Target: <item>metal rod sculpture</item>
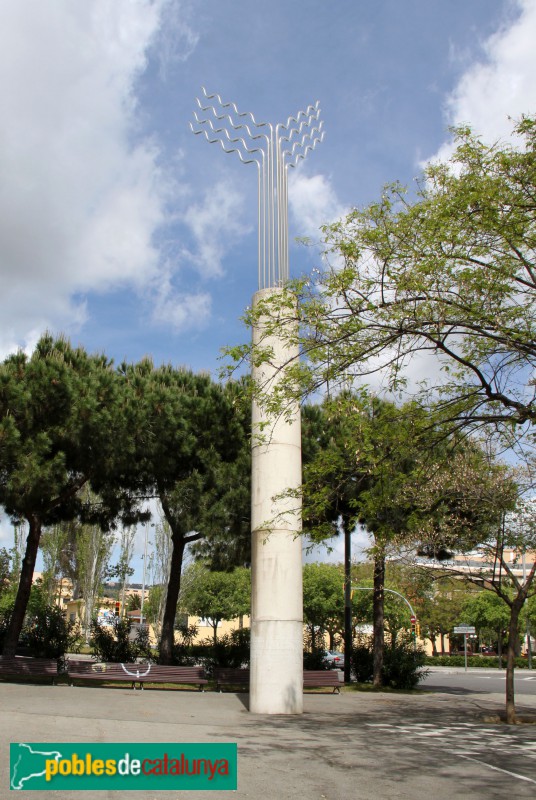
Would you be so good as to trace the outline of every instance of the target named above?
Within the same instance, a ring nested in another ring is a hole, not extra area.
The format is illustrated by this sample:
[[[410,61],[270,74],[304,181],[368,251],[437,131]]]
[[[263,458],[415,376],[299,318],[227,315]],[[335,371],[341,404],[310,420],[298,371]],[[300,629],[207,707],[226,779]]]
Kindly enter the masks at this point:
[[[201,113],[194,111],[195,123],[190,123],[191,131],[197,135],[204,135],[209,143],[219,143],[226,153],[237,153],[243,164],[256,163],[258,173],[258,289],[282,286],[289,280],[288,250],[288,169],[292,168],[323,140],[324,135],[318,102],[275,126],[265,122],[257,122],[251,112],[240,112],[235,103],[223,101],[219,94],[208,94],[202,86],[203,100],[196,98]]]

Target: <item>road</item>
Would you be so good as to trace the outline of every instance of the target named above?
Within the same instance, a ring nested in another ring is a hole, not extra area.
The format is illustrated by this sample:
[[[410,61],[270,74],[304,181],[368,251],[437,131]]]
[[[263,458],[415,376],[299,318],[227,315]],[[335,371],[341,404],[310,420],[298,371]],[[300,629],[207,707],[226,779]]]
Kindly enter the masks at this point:
[[[260,715],[248,713],[248,694],[149,689],[142,692],[124,688],[35,685],[0,682],[0,797],[9,797],[9,742],[77,743],[106,742],[169,742],[236,742],[238,746],[238,791],[210,791],[210,800],[252,800],[260,797],[264,800],[412,800],[452,800],[461,796],[479,800],[531,799],[536,798],[536,725],[507,726],[492,720],[505,703],[500,695],[478,693],[459,685],[448,688],[444,682],[465,681],[465,676],[442,673],[443,689],[424,686],[424,691],[406,693],[342,691],[340,695],[323,692],[304,694],[304,715]],[[50,800],[50,791],[19,791],[20,800]],[[177,791],[160,791],[145,795],[151,800],[177,800]],[[139,791],[114,790],[114,800],[138,800]],[[75,800],[81,792],[55,792],[61,800]],[[536,697],[525,695],[525,706],[536,712]],[[199,798],[199,791],[180,791],[183,800]]]
[[[455,694],[504,694],[505,688],[505,671],[494,669],[468,669],[466,673],[463,668],[448,668],[430,668],[429,676],[419,685],[427,689]],[[536,670],[518,670],[515,674],[515,687],[516,697],[520,702],[523,696],[528,695],[536,696]]]

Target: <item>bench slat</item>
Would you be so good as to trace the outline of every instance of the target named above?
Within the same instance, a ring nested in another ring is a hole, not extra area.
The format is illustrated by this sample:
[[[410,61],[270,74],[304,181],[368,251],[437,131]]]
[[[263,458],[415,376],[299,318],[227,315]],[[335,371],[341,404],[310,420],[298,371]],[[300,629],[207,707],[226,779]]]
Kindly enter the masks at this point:
[[[58,665],[56,659],[39,659],[19,657],[11,658],[0,657],[0,676],[9,677],[15,677],[24,676],[31,677],[51,677],[53,685],[58,675]]]
[[[340,693],[340,687],[341,683],[338,671],[334,670],[304,670],[303,675],[303,682],[304,688],[311,688],[315,687],[328,688],[333,688],[335,693]],[[249,685],[250,673],[250,669],[240,668],[214,668],[214,676],[217,690],[221,692],[221,686],[242,686]]]
[[[221,686],[249,686],[250,676],[250,670],[245,668],[214,668],[214,678],[216,682],[216,688],[220,693],[222,690]]]
[[[167,683],[190,684],[198,685],[200,689],[208,682],[202,667],[187,667],[132,663],[99,663],[84,661],[68,661],[68,672],[70,679],[131,682],[134,689],[137,682],[142,686],[146,683]]]
[[[340,687],[341,683],[338,671],[334,670],[304,670],[304,688],[321,687],[330,688],[328,687],[333,687],[334,692],[340,693]]]
[[[139,679],[142,686],[147,683],[166,683],[189,684],[197,685],[200,691],[208,682],[203,667],[194,667],[171,665],[164,665],[152,664],[148,673]]]

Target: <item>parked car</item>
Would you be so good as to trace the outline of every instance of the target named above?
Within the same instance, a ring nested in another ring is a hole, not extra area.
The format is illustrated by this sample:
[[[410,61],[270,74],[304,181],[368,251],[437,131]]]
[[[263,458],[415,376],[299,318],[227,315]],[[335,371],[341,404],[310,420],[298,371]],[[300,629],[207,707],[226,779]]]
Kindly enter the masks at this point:
[[[330,669],[340,669],[344,668],[344,653],[337,651],[332,651],[326,650],[324,656],[324,660],[328,665]]]

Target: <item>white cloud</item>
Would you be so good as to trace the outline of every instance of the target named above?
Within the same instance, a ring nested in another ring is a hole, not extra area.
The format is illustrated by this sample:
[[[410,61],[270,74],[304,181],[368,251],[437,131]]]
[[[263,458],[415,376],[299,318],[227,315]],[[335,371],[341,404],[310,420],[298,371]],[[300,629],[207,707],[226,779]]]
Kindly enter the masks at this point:
[[[240,222],[243,215],[244,197],[229,183],[221,181],[207,190],[201,204],[191,205],[183,216],[183,220],[190,229],[195,239],[196,249],[194,253],[183,253],[193,264],[203,278],[219,277],[223,274],[222,260],[231,247],[250,230]]]
[[[27,341],[31,331],[80,324],[85,319],[85,308],[72,300],[74,293],[128,285],[138,287],[153,279],[158,269],[158,253],[152,242],[153,233],[165,220],[166,185],[157,167],[157,150],[151,142],[132,143],[136,119],[135,81],[146,66],[146,52],[159,27],[160,15],[168,0],[86,0],[82,3],[58,0],[51,4],[36,0],[3,0],[0,33],[0,105],[3,117],[0,140],[0,274],[2,282],[0,352]]]
[[[321,236],[320,227],[341,217],[348,211],[341,204],[329,179],[324,175],[320,174],[308,176],[300,170],[291,173],[289,184],[289,205],[295,225],[297,236],[309,237],[316,242]]]
[[[179,4],[173,1],[167,3],[155,48],[160,66],[160,75],[163,80],[167,80],[168,74],[172,73],[172,68],[186,61],[193,53],[199,41],[199,35],[187,21],[192,11],[188,3],[183,2]]]
[[[153,315],[153,322],[170,327],[176,331],[187,329],[201,329],[208,323],[212,310],[212,297],[208,292],[188,293],[182,293],[168,289],[162,287],[156,300]]]
[[[445,109],[448,124],[469,123],[478,134],[488,141],[507,138],[512,130],[512,118],[517,119],[523,114],[536,112],[536,97],[534,85],[534,77],[536,73],[536,3],[532,0],[515,0],[510,4],[508,21],[483,44],[485,59],[472,64],[468,67],[455,88],[446,100]],[[445,144],[435,157],[445,161],[452,150],[451,145]]]
[[[344,549],[344,537],[341,533],[327,541],[325,545],[317,545],[309,549],[310,541],[304,537],[303,549],[304,561],[308,563],[322,562],[327,563],[340,564],[344,563],[345,552]],[[373,543],[373,539],[366,530],[359,526],[351,534],[351,554],[353,562],[360,562],[368,560],[369,556],[367,551],[370,549]]]

